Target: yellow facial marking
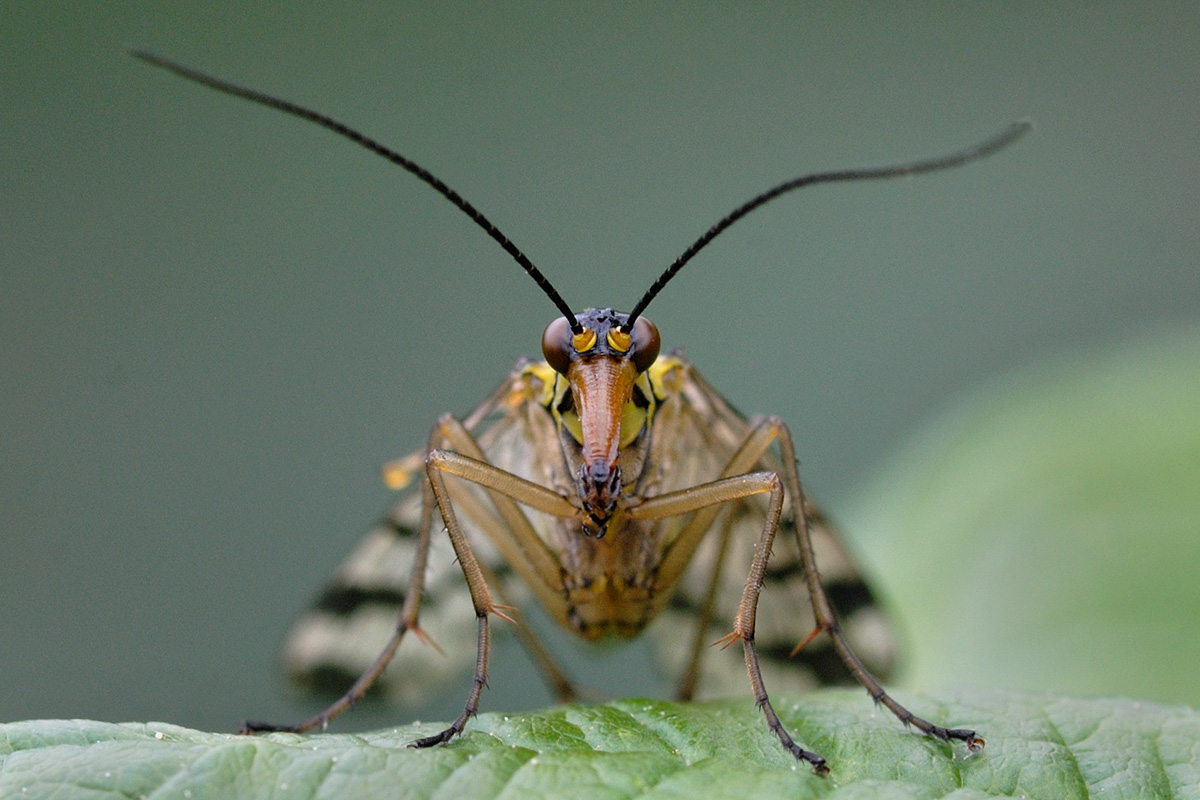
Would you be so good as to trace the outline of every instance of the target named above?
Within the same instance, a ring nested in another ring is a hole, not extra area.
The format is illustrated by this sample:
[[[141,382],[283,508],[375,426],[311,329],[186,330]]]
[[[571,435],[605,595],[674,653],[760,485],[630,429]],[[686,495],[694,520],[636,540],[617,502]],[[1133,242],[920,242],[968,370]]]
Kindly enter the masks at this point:
[[[556,384],[559,377],[553,368],[546,362],[535,362],[526,366],[522,374],[524,378],[526,396],[549,408],[554,401],[556,390]]]
[[[683,362],[674,356],[668,355],[659,357],[644,375],[648,376],[649,383],[657,400],[664,400],[668,394],[678,391],[682,378]]]

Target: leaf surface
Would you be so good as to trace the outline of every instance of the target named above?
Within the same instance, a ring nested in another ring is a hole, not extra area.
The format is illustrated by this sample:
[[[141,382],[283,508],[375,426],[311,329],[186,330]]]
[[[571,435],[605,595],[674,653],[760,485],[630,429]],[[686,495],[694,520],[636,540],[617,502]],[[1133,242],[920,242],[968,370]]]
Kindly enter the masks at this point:
[[[1200,711],[1120,699],[1084,700],[1052,695],[978,690],[901,698],[943,724],[976,726],[989,742],[980,755],[909,732],[857,691],[832,690],[776,700],[777,709],[799,740],[829,758],[833,773],[822,779],[786,754],[767,730],[759,712],[745,699],[691,705],[640,699],[557,707],[532,714],[480,714],[461,738],[445,746],[415,751],[406,744],[437,729],[437,724],[419,724],[363,734],[271,735],[253,737],[201,732],[161,723],[109,723],[86,721],[37,721],[0,725],[0,797],[9,798],[481,798],[678,798],[686,800],[800,798],[951,800],[1018,797],[1064,800],[1093,797],[1200,798]]]

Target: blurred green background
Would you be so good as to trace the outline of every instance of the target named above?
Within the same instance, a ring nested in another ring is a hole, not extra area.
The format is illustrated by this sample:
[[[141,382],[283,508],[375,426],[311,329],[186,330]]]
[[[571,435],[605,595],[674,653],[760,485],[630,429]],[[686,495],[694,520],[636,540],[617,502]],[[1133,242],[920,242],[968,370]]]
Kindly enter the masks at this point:
[[[1099,349],[1163,325],[1200,321],[1197,122],[1200,117],[1200,7],[1193,3],[661,4],[348,4],[336,11],[293,4],[7,4],[0,32],[0,509],[0,718],[156,719],[226,731],[246,716],[286,721],[312,708],[288,694],[276,674],[275,651],[290,622],[389,501],[375,468],[423,442],[437,413],[469,410],[523,354],[534,354],[553,307],[479,229],[413,178],[327,133],[172,78],[125,55],[135,43],[332,114],[412,156],[476,203],[541,267],[573,306],[630,306],[657,273],[714,220],[757,191],[802,171],[888,162],[957,150],[1024,116],[1037,121],[1036,134],[982,164],[918,180],[819,188],[768,206],[721,237],[649,307],[667,346],[683,346],[713,384],[745,411],[781,414],[797,435],[803,477],[834,514],[912,427],[979,382],[1064,348]],[[960,592],[973,576],[943,576],[936,539],[916,525],[908,562],[882,578],[898,597],[913,580],[927,591]],[[494,671],[485,709],[517,707],[546,699],[508,647]],[[1012,685],[1133,693],[1120,680],[1106,686],[1010,673]],[[965,630],[928,616],[905,620],[915,642]],[[354,711],[342,729],[411,719],[410,713]],[[645,687],[607,656],[598,666],[638,692]],[[459,693],[431,701],[424,715],[455,714]],[[1172,543],[1144,530],[1139,546],[1167,554]],[[973,682],[973,674],[918,674],[918,680]]]
[[[960,398],[885,459],[866,488],[841,509],[846,526],[857,533],[864,560],[874,565],[893,602],[893,616],[909,638],[908,680],[925,687],[961,684],[1051,690],[1074,695],[1120,695],[1200,705],[1196,666],[1200,661],[1200,446],[1200,323],[1170,327],[1124,341],[1054,355],[988,381]]]

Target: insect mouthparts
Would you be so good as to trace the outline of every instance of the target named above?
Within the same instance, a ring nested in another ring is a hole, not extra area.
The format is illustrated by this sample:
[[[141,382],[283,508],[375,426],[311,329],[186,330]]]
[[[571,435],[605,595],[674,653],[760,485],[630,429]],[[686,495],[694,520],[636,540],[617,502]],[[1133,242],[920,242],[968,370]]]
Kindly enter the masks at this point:
[[[579,494],[583,503],[586,516],[584,520],[583,531],[585,535],[601,539],[607,531],[608,524],[615,510],[622,486],[620,465],[597,464],[581,464],[578,479]]]

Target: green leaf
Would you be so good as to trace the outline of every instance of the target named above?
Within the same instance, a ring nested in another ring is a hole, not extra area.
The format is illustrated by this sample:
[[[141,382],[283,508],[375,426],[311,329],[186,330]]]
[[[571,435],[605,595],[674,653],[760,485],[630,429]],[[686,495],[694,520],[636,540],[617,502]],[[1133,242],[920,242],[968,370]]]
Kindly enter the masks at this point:
[[[1105,348],[1071,352],[1004,376],[962,398],[902,446],[850,512],[840,514],[846,529],[859,535],[861,556],[879,573],[892,612],[905,623],[910,685],[926,689],[964,683],[1081,695],[1126,695],[1163,702],[1200,704],[1200,593],[1196,574],[1200,559],[1200,328],[1192,324]]]
[[[832,774],[822,779],[784,753],[750,700],[689,704],[644,700],[565,706],[530,714],[483,714],[471,722],[465,735],[447,745],[421,750],[406,747],[415,738],[438,730],[438,725],[422,724],[363,734],[241,736],[200,732],[160,723],[115,724],[85,721],[41,721],[0,725],[0,797],[7,798],[259,798],[689,798],[836,798],[860,800],[1015,797],[1061,800],[1094,797],[1190,798],[1200,797],[1200,711],[1124,700],[1081,700],[1049,695],[978,691],[902,698],[944,724],[977,726],[988,742],[978,754],[904,730],[888,712],[875,709],[861,691],[829,690],[775,702],[782,717],[799,739],[831,760]]]

